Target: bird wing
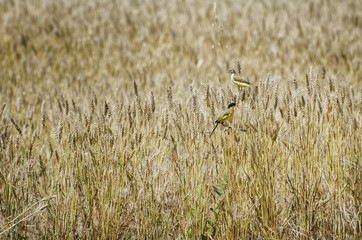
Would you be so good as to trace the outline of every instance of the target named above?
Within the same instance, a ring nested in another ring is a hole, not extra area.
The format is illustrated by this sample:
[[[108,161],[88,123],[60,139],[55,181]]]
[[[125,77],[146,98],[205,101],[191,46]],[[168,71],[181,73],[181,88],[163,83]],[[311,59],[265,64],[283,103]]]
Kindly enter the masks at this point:
[[[223,114],[223,115],[218,118],[215,122],[218,123],[222,123],[229,117],[230,113],[230,109],[227,109]]]
[[[240,77],[234,76],[234,80],[236,81],[245,82],[249,83],[249,80],[247,76],[243,77]]]

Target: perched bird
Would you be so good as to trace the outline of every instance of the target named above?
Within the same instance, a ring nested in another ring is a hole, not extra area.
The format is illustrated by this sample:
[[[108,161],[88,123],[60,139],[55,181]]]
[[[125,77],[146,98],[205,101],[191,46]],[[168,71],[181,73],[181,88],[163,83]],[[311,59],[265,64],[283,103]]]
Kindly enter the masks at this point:
[[[236,84],[238,87],[242,88],[246,87],[250,87],[251,85],[250,81],[249,83],[248,80],[247,76],[246,79],[241,78],[237,76],[236,77],[236,73],[234,69],[230,69],[229,72],[231,75],[231,79],[235,85]]]
[[[224,126],[228,126],[224,123],[229,122],[231,122],[233,118],[234,114],[235,103],[233,102],[229,104],[226,111],[215,121],[216,124],[214,128],[210,134],[210,136],[211,136],[219,124],[222,124]]]

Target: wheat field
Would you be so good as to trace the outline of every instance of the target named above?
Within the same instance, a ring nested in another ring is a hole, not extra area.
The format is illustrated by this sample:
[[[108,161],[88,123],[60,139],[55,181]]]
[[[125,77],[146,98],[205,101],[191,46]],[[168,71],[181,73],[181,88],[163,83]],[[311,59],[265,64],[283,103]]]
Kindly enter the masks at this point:
[[[247,0],[185,1],[47,0],[0,0],[0,239],[361,239],[362,233],[362,2],[355,0],[259,1]],[[236,104],[235,115],[230,130],[221,126],[210,136],[215,120],[233,100]],[[253,87],[240,89],[232,84],[228,71],[231,67],[248,78]]]

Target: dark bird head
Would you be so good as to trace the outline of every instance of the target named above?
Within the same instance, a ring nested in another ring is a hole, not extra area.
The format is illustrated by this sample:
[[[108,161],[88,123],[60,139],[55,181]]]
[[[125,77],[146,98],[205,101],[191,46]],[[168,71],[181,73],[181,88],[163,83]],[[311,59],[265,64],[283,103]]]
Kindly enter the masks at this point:
[[[228,108],[234,107],[236,104],[233,102],[231,102],[228,106]]]
[[[234,69],[230,69],[229,72],[231,74],[236,74],[235,70]]]

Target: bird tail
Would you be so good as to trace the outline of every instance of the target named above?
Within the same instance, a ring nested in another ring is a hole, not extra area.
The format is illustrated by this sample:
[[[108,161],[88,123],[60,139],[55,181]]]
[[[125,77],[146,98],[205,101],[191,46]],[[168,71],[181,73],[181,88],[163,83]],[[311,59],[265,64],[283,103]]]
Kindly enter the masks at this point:
[[[216,123],[216,124],[211,133],[210,132],[210,136],[211,136],[217,127],[219,123]]]

